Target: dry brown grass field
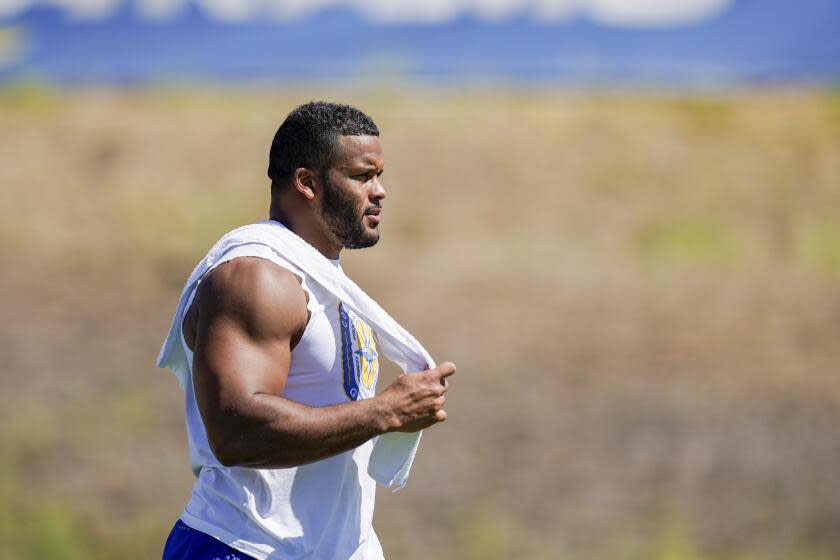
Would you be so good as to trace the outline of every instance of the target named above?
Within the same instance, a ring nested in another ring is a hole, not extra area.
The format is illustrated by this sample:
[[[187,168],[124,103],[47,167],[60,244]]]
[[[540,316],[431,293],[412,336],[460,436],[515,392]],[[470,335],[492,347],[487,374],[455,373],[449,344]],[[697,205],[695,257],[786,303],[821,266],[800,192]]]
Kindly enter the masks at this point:
[[[308,98],[338,99],[360,105],[380,123],[386,154],[382,240],[376,248],[343,256],[345,269],[424,342],[437,358],[458,362],[446,424],[427,432],[407,488],[396,494],[380,491],[375,524],[390,559],[774,560],[840,559],[840,95],[830,91],[754,91],[705,96],[534,91],[363,89],[240,90],[181,88],[140,91],[81,90],[61,93],[22,85],[0,91],[0,368],[0,559],[156,558],[191,489],[180,392],[174,377],[152,365],[183,281],[212,241],[233,226],[265,218],[267,200],[266,157],[272,134],[288,110]]]

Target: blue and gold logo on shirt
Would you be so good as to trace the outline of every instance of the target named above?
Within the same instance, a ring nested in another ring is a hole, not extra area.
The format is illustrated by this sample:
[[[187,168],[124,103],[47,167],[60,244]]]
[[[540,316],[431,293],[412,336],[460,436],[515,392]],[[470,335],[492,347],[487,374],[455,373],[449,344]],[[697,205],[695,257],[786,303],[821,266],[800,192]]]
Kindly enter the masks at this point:
[[[338,307],[341,339],[344,390],[349,399],[354,400],[366,399],[374,396],[379,367],[378,356],[376,345],[371,327],[341,302]]]

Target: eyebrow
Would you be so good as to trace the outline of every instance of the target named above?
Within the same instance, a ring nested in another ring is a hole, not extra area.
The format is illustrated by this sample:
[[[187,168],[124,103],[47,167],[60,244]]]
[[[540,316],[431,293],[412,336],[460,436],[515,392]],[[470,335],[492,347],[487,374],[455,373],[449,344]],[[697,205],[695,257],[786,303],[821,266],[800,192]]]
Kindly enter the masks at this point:
[[[356,164],[349,166],[349,169],[353,171],[353,172],[360,171],[378,170],[378,174],[384,172],[384,165],[381,169],[373,163],[369,163],[365,162],[365,163]]]

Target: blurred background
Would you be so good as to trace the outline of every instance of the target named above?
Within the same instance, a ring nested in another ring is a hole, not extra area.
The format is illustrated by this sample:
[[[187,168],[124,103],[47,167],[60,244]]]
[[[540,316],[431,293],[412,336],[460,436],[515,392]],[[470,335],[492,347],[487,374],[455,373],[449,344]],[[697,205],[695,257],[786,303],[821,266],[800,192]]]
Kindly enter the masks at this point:
[[[0,559],[156,558],[188,497],[192,481],[183,426],[182,395],[174,376],[153,366],[185,278],[212,243],[229,228],[267,216],[267,153],[274,131],[290,109],[313,98],[353,103],[372,115],[382,130],[387,166],[382,240],[375,248],[342,256],[345,269],[426,344],[435,357],[458,363],[447,424],[427,432],[407,488],[397,494],[379,491],[375,525],[389,559],[799,560],[840,559],[840,190],[840,5],[834,0],[106,0],[0,0],[0,457]]]

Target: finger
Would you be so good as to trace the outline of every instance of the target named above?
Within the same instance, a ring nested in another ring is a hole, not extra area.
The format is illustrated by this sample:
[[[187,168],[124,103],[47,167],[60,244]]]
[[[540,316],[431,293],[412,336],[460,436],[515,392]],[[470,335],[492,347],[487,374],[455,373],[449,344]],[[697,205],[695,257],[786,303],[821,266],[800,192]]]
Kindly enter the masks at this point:
[[[439,365],[438,365],[436,369],[438,378],[443,379],[450,376],[454,374],[456,370],[455,364],[451,362],[445,362]]]
[[[447,418],[447,414],[445,410],[440,410],[436,412],[435,416],[435,420],[438,422],[442,422],[446,420]]]

